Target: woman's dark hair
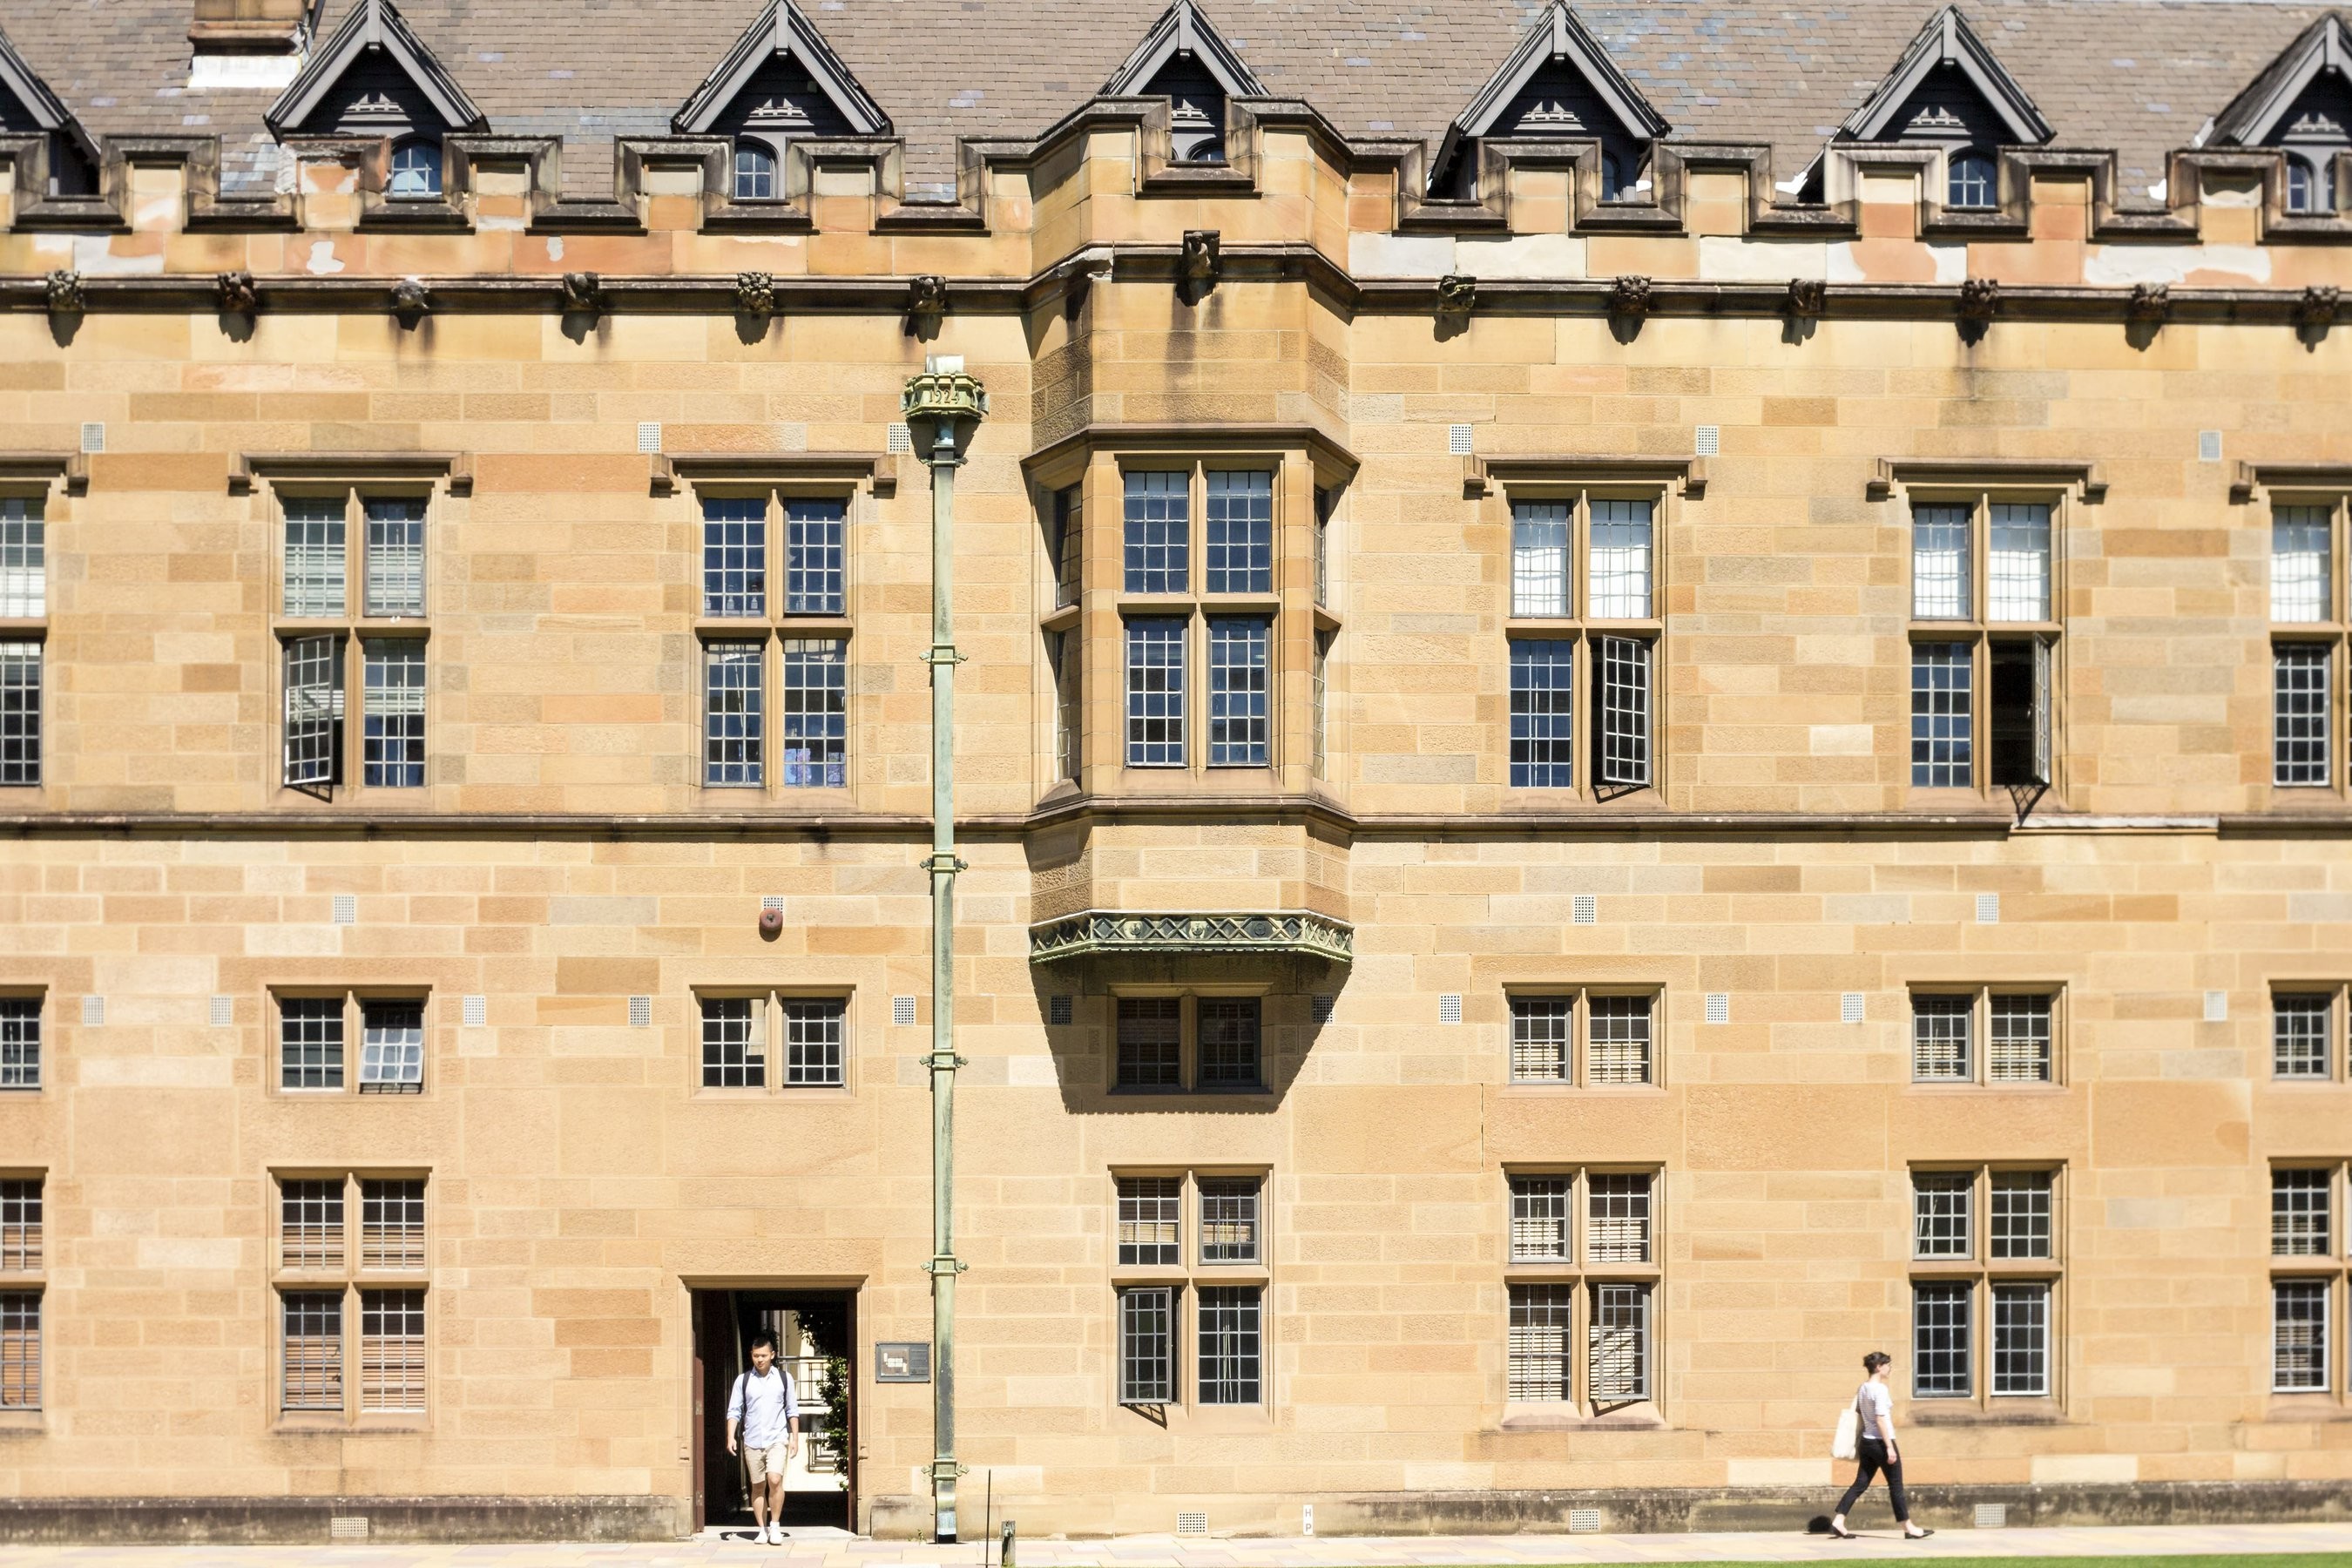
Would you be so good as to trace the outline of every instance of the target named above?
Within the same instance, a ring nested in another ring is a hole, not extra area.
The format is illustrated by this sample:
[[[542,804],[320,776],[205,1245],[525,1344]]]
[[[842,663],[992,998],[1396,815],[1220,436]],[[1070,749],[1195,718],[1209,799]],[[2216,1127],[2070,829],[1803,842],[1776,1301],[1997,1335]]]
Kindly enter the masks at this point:
[[[1874,1374],[1883,1368],[1890,1364],[1893,1358],[1887,1352],[1876,1351],[1865,1354],[1863,1362],[1866,1373]]]
[[[763,1331],[754,1335],[751,1347],[755,1350],[765,1344],[773,1353],[777,1349],[777,1342],[772,1333]]]

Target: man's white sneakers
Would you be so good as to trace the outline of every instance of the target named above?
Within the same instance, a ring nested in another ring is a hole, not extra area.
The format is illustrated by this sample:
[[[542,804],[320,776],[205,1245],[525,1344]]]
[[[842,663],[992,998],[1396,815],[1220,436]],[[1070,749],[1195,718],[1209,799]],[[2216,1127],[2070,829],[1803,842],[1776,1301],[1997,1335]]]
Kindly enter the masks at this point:
[[[780,1523],[772,1523],[768,1527],[766,1541],[768,1544],[779,1546],[785,1544],[787,1539],[784,1531]]]

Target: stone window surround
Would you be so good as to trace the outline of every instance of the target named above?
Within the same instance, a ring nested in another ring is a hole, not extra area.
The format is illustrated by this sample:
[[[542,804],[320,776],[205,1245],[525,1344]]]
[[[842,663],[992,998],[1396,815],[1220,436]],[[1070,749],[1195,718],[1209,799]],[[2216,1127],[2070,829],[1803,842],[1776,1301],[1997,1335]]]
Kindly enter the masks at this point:
[[[1662,1352],[1666,1300],[1667,1180],[1664,1167],[1655,1164],[1530,1161],[1512,1163],[1498,1170],[1500,1191],[1493,1207],[1501,1223],[1503,1268],[1502,1361],[1496,1370],[1495,1405],[1502,1430],[1597,1426],[1665,1428],[1665,1360]],[[1509,1295],[1515,1286],[1564,1286],[1570,1289],[1574,1304],[1570,1334],[1573,1398],[1559,1402],[1512,1401],[1507,1397]],[[1590,1338],[1596,1285],[1635,1284],[1647,1287],[1648,1398],[1600,1409],[1590,1397]],[[1594,1261],[1589,1258],[1592,1175],[1646,1174],[1648,1181],[1648,1258],[1645,1262]],[[1514,1259],[1509,1236],[1514,1178],[1548,1176],[1570,1179],[1568,1257],[1549,1262]]]
[[[1265,1097],[1274,1094],[1272,1066],[1279,1026],[1272,1017],[1275,983],[1269,980],[1234,983],[1178,984],[1114,983],[1108,986],[1102,1005],[1103,1085],[1106,1093],[1122,1101],[1138,1097],[1179,1100],[1207,1105],[1240,1098]],[[1118,1081],[1118,1000],[1131,997],[1173,997],[1181,1000],[1179,1085],[1173,1087],[1122,1086]],[[1260,1002],[1258,1080],[1255,1085],[1202,1088],[1200,1076],[1201,1042],[1198,1003],[1202,999],[1254,998]]]
[[[2256,1079],[2257,1084],[2273,1088],[2343,1085],[2352,1077],[2352,1052],[2347,1052],[2347,1019],[2352,1019],[2352,1002],[2345,980],[2273,977],[2263,986],[2266,1017],[2271,1033],[2267,1041],[2266,1068]],[[2276,1071],[2276,1000],[2289,996],[2319,996],[2328,1002],[2324,1038],[2327,1069],[2322,1074],[2282,1075]]]
[[[1990,1090],[2003,1093],[2057,1091],[2068,1085],[2067,986],[2061,981],[2018,980],[1991,984],[1918,981],[1905,988],[1902,1080],[1911,1092],[1963,1093]],[[2047,997],[2050,1004],[2051,1047],[2050,1077],[2043,1080],[1993,1079],[1990,1076],[1990,1009],[1993,999],[2009,996]],[[1916,1077],[1913,998],[1969,998],[1969,1072],[1965,1079],[1944,1080]]]
[[[0,1165],[0,1178],[34,1183],[42,1205],[42,1240],[32,1244],[31,1258],[13,1265],[9,1259],[17,1255],[15,1247],[0,1252],[0,1294],[29,1294],[39,1300],[40,1316],[36,1340],[39,1371],[33,1404],[0,1408],[0,1432],[38,1432],[44,1427],[48,1356],[47,1352],[54,1341],[47,1295],[47,1262],[55,1248],[48,1244],[47,1171],[36,1165]]]
[[[1503,632],[1506,644],[1528,639],[1575,643],[1571,700],[1573,784],[1570,788],[1507,785],[1510,769],[1508,729],[1503,736],[1502,774],[1510,804],[1549,811],[1569,804],[1600,807],[1621,802],[1633,809],[1656,809],[1664,797],[1668,760],[1664,746],[1667,654],[1665,559],[1669,531],[1678,520],[1674,482],[1619,472],[1626,464],[1559,460],[1488,458],[1478,466],[1501,496]],[[1600,786],[1594,727],[1601,719],[1593,653],[1603,637],[1630,637],[1649,647],[1648,782],[1644,784]],[[1591,616],[1592,503],[1612,500],[1643,501],[1650,507],[1649,616],[1623,620]],[[1567,614],[1560,616],[1521,616],[1516,601],[1514,530],[1517,505],[1523,502],[1568,504]]]
[[[436,1035],[442,1023],[434,1005],[433,987],[426,984],[345,985],[308,982],[289,982],[267,985],[264,1012],[267,1032],[263,1078],[265,1094],[273,1098],[313,1100],[361,1097],[360,1077],[364,1048],[364,1003],[380,1002],[414,1004],[423,1015],[424,1057],[422,1083],[415,1089],[383,1094],[371,1093],[362,1098],[411,1100],[431,1098],[436,1094]],[[291,1000],[341,1000],[342,1023],[342,1082],[339,1088],[285,1088],[282,1058],[283,1003]]]
[[[1226,426],[1091,425],[1024,458],[1038,522],[1033,575],[1041,645],[1051,650],[1054,637],[1075,637],[1082,735],[1076,781],[1063,778],[1053,755],[1054,725],[1040,725],[1040,777],[1052,782],[1047,792],[1111,795],[1301,793],[1307,788],[1313,760],[1315,638],[1339,633],[1346,571],[1323,534],[1326,592],[1316,594],[1318,521],[1341,515],[1358,459],[1311,426]],[[1265,766],[1209,766],[1206,621],[1211,615],[1256,616],[1269,621],[1269,762]],[[1187,623],[1186,760],[1181,767],[1126,767],[1126,620],[1153,615],[1184,616]],[[1274,563],[1270,595],[1209,595],[1202,591],[1207,558],[1205,476],[1211,470],[1261,470],[1273,474]],[[1124,590],[1125,489],[1128,472],[1187,471],[1190,563],[1186,593],[1132,595]],[[1061,589],[1058,527],[1075,487],[1081,518],[1076,602]],[[1036,699],[1042,714],[1056,711],[1054,661],[1039,658]],[[1344,749],[1344,726],[1328,721],[1324,752],[1331,773]],[[1338,683],[1327,664],[1327,686]]]
[[[1206,1163],[1195,1165],[1121,1164],[1111,1168],[1103,1210],[1110,1223],[1107,1258],[1112,1352],[1106,1384],[1108,1401],[1116,1416],[1132,1415],[1163,1429],[1202,1432],[1268,1430],[1273,1426],[1280,1379],[1275,1352],[1277,1321],[1273,1292],[1276,1282],[1272,1167],[1246,1163]],[[1259,1336],[1260,1402],[1246,1405],[1204,1405],[1199,1399],[1198,1290],[1218,1287],[1256,1289],[1260,1297]],[[1119,1297],[1129,1287],[1169,1289],[1173,1292],[1172,1331],[1176,1398],[1148,1414],[1119,1400]],[[1135,1265],[1118,1262],[1119,1181],[1132,1177],[1171,1177],[1180,1183],[1177,1265]],[[1250,1177],[1258,1181],[1256,1261],[1210,1264],[1201,1260],[1201,1181]]]
[[[1899,1421],[1914,1426],[2046,1425],[2064,1420],[2068,1339],[2063,1272],[2067,1257],[2066,1230],[2070,1211],[2065,1163],[2045,1161],[1918,1162],[1906,1171],[1902,1253],[1907,1272],[1901,1368],[1907,1407]],[[1970,1293],[1970,1391],[1967,1395],[1922,1398],[1908,1392],[1914,1365],[1912,1288],[1921,1284],[1967,1284]],[[1992,1288],[2011,1283],[2046,1285],[2050,1293],[2045,1346],[2048,1393],[2042,1394],[1995,1394],[1990,1392],[1993,1348]],[[1990,1256],[1990,1192],[1993,1176],[2014,1172],[2049,1174],[2052,1196],[2051,1256],[2047,1258],[1995,1258]],[[1970,1244],[1966,1258],[1919,1258],[1915,1255],[1913,1177],[1965,1173],[1969,1182]]]
[[[2319,1171],[2326,1173],[2329,1233],[2322,1254],[2288,1255],[2276,1252],[2274,1239],[2264,1246],[2273,1298],[2277,1284],[2307,1280],[2324,1287],[2326,1300],[2325,1351],[2326,1372],[2325,1390],[2278,1390],[2273,1386],[2267,1391],[2268,1410],[2273,1419],[2308,1420],[2342,1413],[2352,1401],[2344,1331],[2347,1304],[2347,1250],[2352,1250],[2352,1225],[2347,1225],[2345,1206],[2347,1197],[2347,1161],[2325,1156],[2316,1158],[2279,1157],[2269,1163],[2274,1183],[2280,1172]],[[2267,1232],[2273,1225],[2271,1212],[2266,1205],[2263,1222]],[[2266,1300],[2264,1310],[2275,1312],[2273,1302]],[[2275,1321],[2271,1329],[2275,1356]]]
[[[433,1334],[438,1314],[431,1310],[430,1258],[436,1203],[429,1167],[271,1166],[264,1184],[269,1209],[266,1228],[269,1272],[271,1432],[415,1432],[431,1430]],[[379,1289],[415,1291],[426,1297],[425,1411],[368,1412],[362,1409],[362,1291]],[[284,1406],[284,1297],[291,1292],[329,1292],[341,1295],[341,1412],[285,1410]],[[425,1188],[425,1268],[369,1268],[361,1241],[363,1227],[362,1181],[375,1179],[423,1181]],[[332,1181],[342,1184],[341,1260],[336,1267],[288,1268],[283,1237],[282,1184],[290,1181]]]
[[[2098,486],[2095,477],[2062,487],[1989,474],[1984,483],[1956,476],[1912,479],[1907,484],[1873,485],[1873,496],[1891,495],[1895,504],[1889,517],[1901,530],[1906,623],[1905,684],[1908,692],[1914,648],[1922,644],[1964,643],[1969,648],[1971,784],[1950,788],[1911,784],[1911,711],[1906,695],[1902,747],[1902,775],[1906,801],[1913,808],[1942,811],[1995,804],[1999,795],[2032,786],[1997,785],[1990,782],[1991,733],[1990,645],[1995,637],[2006,641],[2039,640],[2048,645],[2050,779],[2036,801],[2063,805],[2066,778],[2064,732],[2066,548],[2072,503]],[[2046,620],[1995,622],[1990,616],[1990,508],[2001,504],[2047,505],[2050,513],[2049,613]],[[1950,619],[1922,619],[1916,616],[1914,507],[1961,504],[1969,507],[1969,614]]]
[[[87,458],[26,454],[0,454],[0,498],[21,500],[38,508],[45,535],[54,539],[58,523],[72,521],[71,510],[58,504],[67,496],[87,492]],[[37,615],[0,618],[0,644],[31,644],[37,647],[39,676],[36,724],[43,746],[37,782],[6,785],[10,799],[20,805],[37,799],[52,774],[46,753],[48,678],[47,640],[57,596],[58,579],[45,539],[45,592]]]
[[[2352,500],[2343,489],[2280,486],[2267,488],[2256,509],[2265,533],[2264,554],[2266,569],[2274,559],[2269,533],[2281,509],[2315,506],[2327,511],[2328,547],[2324,579],[2326,598],[2326,616],[2311,622],[2270,620],[2273,608],[2266,571],[2263,613],[2270,625],[2272,647],[2292,643],[2326,648],[2328,724],[2327,783],[2316,785],[2276,784],[2274,769],[2265,768],[2263,777],[2273,806],[2343,805],[2352,799],[2352,758],[2347,758],[2347,680],[2352,679],[2352,665],[2347,665],[2347,633],[2352,633],[2352,605],[2347,605],[2347,510]],[[2269,747],[2275,757],[2275,738]]]
[[[1502,1092],[1554,1095],[1568,1091],[1618,1095],[1657,1093],[1664,1088],[1668,1034],[1668,988],[1664,982],[1616,981],[1591,984],[1532,979],[1507,981],[1502,987]],[[1649,1000],[1650,1046],[1648,1078],[1643,1083],[1596,1083],[1590,1079],[1591,999],[1605,996],[1638,996]],[[1564,1079],[1517,1077],[1512,1062],[1517,998],[1569,998],[1572,1003],[1568,1042],[1570,1073]]]
[[[859,1067],[859,987],[850,984],[772,985],[716,983],[693,986],[690,1034],[689,1094],[697,1100],[847,1099],[853,1095]],[[762,1084],[750,1087],[713,1087],[702,1083],[702,1003],[718,999],[751,999],[755,1037],[763,1042]],[[785,1080],[785,1024],[782,1004],[796,1001],[829,1001],[840,1004],[841,1083],[837,1084],[788,1084]]]

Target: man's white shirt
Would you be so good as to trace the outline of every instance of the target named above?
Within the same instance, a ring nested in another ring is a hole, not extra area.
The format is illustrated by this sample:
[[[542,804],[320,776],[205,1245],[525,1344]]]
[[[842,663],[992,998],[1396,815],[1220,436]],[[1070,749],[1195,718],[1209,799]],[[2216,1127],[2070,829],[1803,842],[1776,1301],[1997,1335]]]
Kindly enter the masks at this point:
[[[748,1370],[739,1379],[731,1394],[726,1418],[739,1423],[742,1446],[764,1449],[782,1441],[799,1416],[794,1382],[780,1365],[772,1365],[765,1377]]]

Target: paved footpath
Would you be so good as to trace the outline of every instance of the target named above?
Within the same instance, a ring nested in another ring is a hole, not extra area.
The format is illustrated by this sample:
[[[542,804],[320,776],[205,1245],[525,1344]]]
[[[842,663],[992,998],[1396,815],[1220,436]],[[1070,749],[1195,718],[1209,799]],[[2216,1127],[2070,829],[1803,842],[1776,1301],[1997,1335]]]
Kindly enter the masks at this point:
[[[2352,1566],[2352,1523],[2080,1529],[1944,1530],[1926,1543],[1906,1544],[1884,1524],[1851,1542],[1792,1532],[1752,1533],[1218,1539],[1162,1535],[1070,1542],[1024,1540],[1018,1545],[1019,1568],[1467,1568],[1471,1565],[1711,1563],[1806,1563],[1895,1556],[1979,1558],[2210,1554],[2335,1553]],[[993,1547],[866,1541],[831,1531],[803,1531],[782,1547],[756,1546],[737,1532],[712,1532],[677,1542],[621,1545],[0,1547],[0,1568],[696,1568],[735,1562],[767,1568],[993,1568]]]

